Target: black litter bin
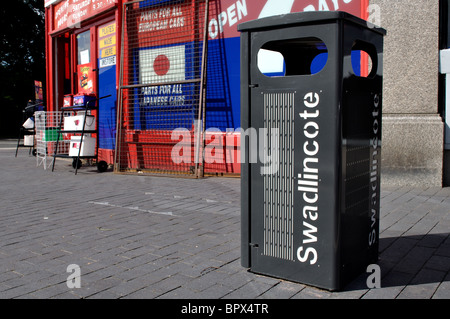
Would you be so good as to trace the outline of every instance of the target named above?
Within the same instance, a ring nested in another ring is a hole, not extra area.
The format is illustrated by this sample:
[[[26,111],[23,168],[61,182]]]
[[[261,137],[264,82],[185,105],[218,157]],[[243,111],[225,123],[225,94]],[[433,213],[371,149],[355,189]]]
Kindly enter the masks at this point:
[[[244,23],[237,28],[241,33],[241,151],[242,155],[241,184],[242,265],[253,272],[332,290],[340,290],[378,260],[382,107],[382,59],[384,30],[344,12],[304,12],[265,18]],[[266,66],[272,63],[281,65],[281,69],[268,72]]]

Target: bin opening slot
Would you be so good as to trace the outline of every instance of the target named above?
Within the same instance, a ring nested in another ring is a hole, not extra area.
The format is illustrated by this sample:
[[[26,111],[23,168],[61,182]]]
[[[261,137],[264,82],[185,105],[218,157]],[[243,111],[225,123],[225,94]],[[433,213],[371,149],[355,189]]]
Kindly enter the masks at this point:
[[[363,41],[358,40],[353,43],[351,54],[351,59],[352,73],[357,76],[362,77],[366,77],[371,78],[375,76],[377,68],[377,53],[376,49],[373,45]]]
[[[319,73],[326,65],[328,58],[328,51],[324,42],[318,38],[312,37],[307,38],[291,39],[287,40],[273,41],[264,44],[258,52],[257,60],[259,69],[261,73],[269,77],[297,76],[300,75],[311,75]]]

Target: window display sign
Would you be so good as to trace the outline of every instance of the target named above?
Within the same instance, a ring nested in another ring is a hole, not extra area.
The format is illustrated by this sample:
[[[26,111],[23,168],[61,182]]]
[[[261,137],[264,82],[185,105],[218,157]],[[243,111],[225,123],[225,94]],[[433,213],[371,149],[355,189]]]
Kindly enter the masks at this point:
[[[78,65],[78,75],[79,73],[78,82],[78,92],[81,93],[92,93],[94,89],[93,86],[94,81],[94,77],[95,75],[93,71],[90,63],[82,65]]]
[[[101,27],[98,30],[98,37],[99,59],[99,68],[103,68],[109,66],[116,65],[117,43],[116,24],[115,22]]]
[[[35,87],[35,100],[38,101],[43,101],[43,86],[41,81],[36,81],[35,79],[34,83]]]
[[[94,1],[88,0],[64,0],[54,5],[53,9],[54,11],[53,31],[58,31],[63,29],[80,27],[80,23],[85,20],[92,17],[113,7],[116,5],[116,0],[98,0]]]
[[[157,7],[151,6],[147,8],[144,6],[145,2],[141,3],[142,7],[142,11],[136,17],[136,21],[138,28],[138,35],[140,39],[147,37],[149,34],[158,39],[160,45],[162,45],[192,41],[193,29],[192,5],[190,1],[186,1],[184,2],[178,2],[162,7]],[[201,30],[202,28],[201,23],[197,26]],[[145,46],[145,41],[141,44]]]

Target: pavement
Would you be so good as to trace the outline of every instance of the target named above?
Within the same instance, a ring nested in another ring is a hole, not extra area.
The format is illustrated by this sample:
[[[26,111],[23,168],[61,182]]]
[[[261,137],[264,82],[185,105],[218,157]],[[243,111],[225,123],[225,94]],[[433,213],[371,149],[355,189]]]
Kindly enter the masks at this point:
[[[37,164],[37,159],[29,154],[28,148],[21,148],[15,158],[16,140],[0,140],[0,299],[178,299],[182,300],[229,299],[263,300],[274,299],[450,299],[450,189],[382,186],[381,192],[380,245],[381,288],[368,288],[366,283],[369,273],[363,273],[340,292],[332,292],[301,284],[255,274],[240,265],[240,182],[238,178],[211,177],[199,180],[156,176],[114,174],[111,170],[99,174],[94,166],[82,166],[75,175],[70,161],[58,159],[54,171]]]

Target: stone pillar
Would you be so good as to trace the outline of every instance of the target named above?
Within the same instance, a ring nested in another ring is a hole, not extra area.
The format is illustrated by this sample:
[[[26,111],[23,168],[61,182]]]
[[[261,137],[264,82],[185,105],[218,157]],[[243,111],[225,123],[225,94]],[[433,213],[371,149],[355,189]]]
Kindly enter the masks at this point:
[[[439,56],[439,0],[418,1],[402,0],[370,0],[369,13],[369,21],[375,17],[378,10],[380,20],[378,24],[387,30],[387,35],[384,39],[383,73],[384,75],[383,98],[382,178],[382,183],[389,185],[442,186],[444,141],[444,123],[438,111]]]

